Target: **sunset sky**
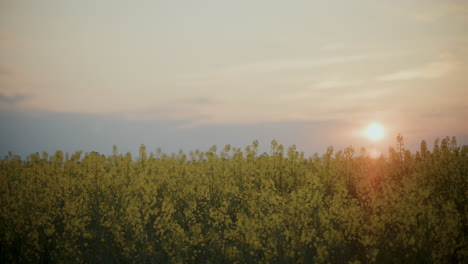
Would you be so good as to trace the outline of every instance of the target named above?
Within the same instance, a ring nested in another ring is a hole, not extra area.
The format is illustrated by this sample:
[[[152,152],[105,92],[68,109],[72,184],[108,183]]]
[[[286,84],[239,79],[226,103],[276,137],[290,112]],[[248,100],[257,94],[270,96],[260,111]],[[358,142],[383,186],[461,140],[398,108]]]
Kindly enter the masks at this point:
[[[388,146],[394,145],[396,135],[401,132],[410,147],[417,146],[422,138],[432,143],[435,137],[456,136],[461,145],[468,143],[468,1],[415,0],[411,1],[203,1],[81,1],[47,0],[37,1],[1,0],[0,6],[0,153],[2,157],[9,151],[22,155],[59,149],[70,152],[80,150],[110,153],[113,145],[119,146],[122,152],[137,151],[139,144],[145,144],[152,152],[158,147],[169,152],[229,144],[242,147],[258,139],[267,151],[272,138],[285,145],[295,145],[306,153],[323,152],[329,144],[339,148],[349,146],[374,148],[384,152]],[[384,129],[384,138],[376,143],[365,137],[365,127],[374,122],[380,123]]]

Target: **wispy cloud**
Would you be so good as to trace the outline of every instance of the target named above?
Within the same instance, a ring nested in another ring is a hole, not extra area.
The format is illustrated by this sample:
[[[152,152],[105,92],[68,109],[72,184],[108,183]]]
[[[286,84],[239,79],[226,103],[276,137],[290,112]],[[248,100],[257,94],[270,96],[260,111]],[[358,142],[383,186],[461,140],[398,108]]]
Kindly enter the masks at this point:
[[[346,43],[338,42],[334,42],[323,46],[322,49],[328,51],[333,51],[342,50],[348,46],[344,44]]]
[[[131,120],[140,121],[144,120],[149,121],[175,121],[179,123],[178,128],[185,128],[191,126],[196,123],[210,123],[214,115],[208,114],[214,111],[207,111],[207,109],[214,109],[219,107],[218,101],[210,100],[207,98],[196,98],[199,100],[194,100],[196,99],[185,101],[173,102],[152,107],[148,107],[139,109],[127,110],[114,113],[118,116],[120,116],[127,120]]]
[[[0,103],[10,104],[11,105],[16,104],[26,99],[27,97],[26,95],[18,94],[9,94],[4,92],[0,92]]]
[[[362,90],[365,91],[366,89],[364,80],[354,79],[325,79],[308,86],[307,88],[295,91],[289,91],[280,95],[277,95],[272,99],[278,102],[289,103],[298,102],[306,100],[310,102],[313,101],[316,103],[333,98],[339,97],[350,92],[354,94],[358,91]],[[360,88],[361,84],[363,87],[361,90]]]
[[[212,117],[204,113],[204,109],[211,109],[214,107],[219,107],[222,103],[221,101],[208,97],[197,97],[191,99],[176,101],[152,107],[123,111],[118,114],[129,120],[176,120],[184,122],[193,122],[203,120],[208,120]]]
[[[210,97],[199,97],[195,98],[183,101],[182,103],[186,104],[195,105],[212,105],[221,104],[222,102],[218,100],[214,99]]]
[[[431,63],[418,68],[408,69],[403,70],[388,74],[377,77],[377,81],[397,81],[415,79],[432,79],[439,78],[446,75],[451,72],[455,69],[455,64],[450,62],[434,62],[436,63]]]
[[[10,72],[7,68],[3,67],[0,66],[0,76],[4,75],[8,75]]]
[[[343,87],[350,87],[359,85],[363,83],[361,80],[335,80],[331,79],[333,80],[324,80],[319,82],[314,86],[317,87],[319,89],[327,89]]]
[[[267,72],[285,71],[292,70],[299,70],[323,66],[340,64],[353,62],[371,58],[375,56],[368,54],[356,54],[358,55],[337,56],[321,58],[300,59],[294,60],[278,60],[264,61],[240,65],[226,69],[225,72],[235,73],[242,72],[248,73]]]
[[[430,6],[426,8],[423,12],[416,12],[413,16],[416,20],[424,22],[430,22],[435,21],[444,17],[461,17],[466,19],[468,15],[468,4],[464,1],[457,2],[451,1],[441,1],[436,5]]]

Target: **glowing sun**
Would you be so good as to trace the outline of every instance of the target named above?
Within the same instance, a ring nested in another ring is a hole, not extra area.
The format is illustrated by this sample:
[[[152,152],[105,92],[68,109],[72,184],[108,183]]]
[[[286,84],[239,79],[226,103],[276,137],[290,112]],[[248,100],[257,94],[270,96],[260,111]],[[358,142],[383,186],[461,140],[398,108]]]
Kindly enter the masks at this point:
[[[373,123],[369,125],[366,130],[366,135],[369,139],[374,140],[378,140],[382,139],[384,135],[384,131],[383,126],[377,123]]]

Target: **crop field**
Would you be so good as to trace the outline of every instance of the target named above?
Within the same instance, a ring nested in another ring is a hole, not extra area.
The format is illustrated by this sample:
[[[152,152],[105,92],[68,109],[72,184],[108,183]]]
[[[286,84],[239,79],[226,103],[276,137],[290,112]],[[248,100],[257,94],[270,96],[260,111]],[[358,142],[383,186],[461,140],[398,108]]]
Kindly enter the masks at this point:
[[[430,145],[423,141],[418,152],[405,149],[403,138],[398,136],[395,147],[376,159],[363,149],[335,150],[331,147],[323,154],[307,157],[293,146],[285,147],[272,140],[269,153],[258,153],[258,141],[243,149],[230,147],[185,153],[165,154],[159,150],[152,152],[141,146],[138,157],[119,153],[116,146],[112,155],[106,156],[94,152],[69,154],[58,151],[53,154],[34,154],[24,159],[10,154],[0,161],[0,263],[466,263],[468,259],[468,148],[457,144],[455,138],[445,138]]]

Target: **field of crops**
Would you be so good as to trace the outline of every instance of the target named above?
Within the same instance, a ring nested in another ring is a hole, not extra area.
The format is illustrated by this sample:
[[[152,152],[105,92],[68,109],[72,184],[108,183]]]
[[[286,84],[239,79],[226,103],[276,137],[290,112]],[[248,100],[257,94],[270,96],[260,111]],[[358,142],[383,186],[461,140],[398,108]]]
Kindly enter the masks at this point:
[[[285,148],[273,140],[269,154],[257,153],[258,145],[256,141],[244,150],[230,147],[166,155],[159,151],[152,153],[141,146],[138,157],[120,154],[115,147],[113,155],[105,156],[96,153],[52,154],[34,154],[23,160],[11,154],[0,161],[0,263],[458,263],[468,262],[468,202],[468,148],[459,146],[454,138],[446,138],[429,147],[423,140],[419,151],[414,153],[405,149],[402,138],[398,137],[394,148],[380,158],[373,158],[364,151],[350,148],[335,152],[331,146],[325,154],[306,157],[294,147]]]

